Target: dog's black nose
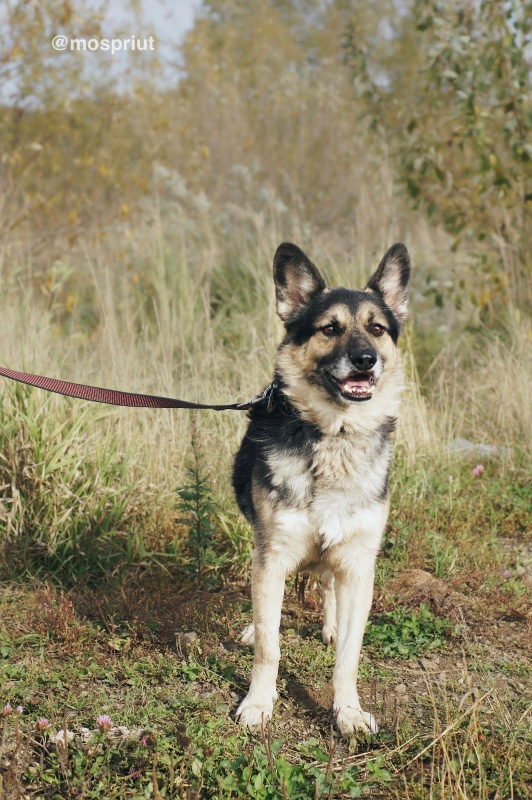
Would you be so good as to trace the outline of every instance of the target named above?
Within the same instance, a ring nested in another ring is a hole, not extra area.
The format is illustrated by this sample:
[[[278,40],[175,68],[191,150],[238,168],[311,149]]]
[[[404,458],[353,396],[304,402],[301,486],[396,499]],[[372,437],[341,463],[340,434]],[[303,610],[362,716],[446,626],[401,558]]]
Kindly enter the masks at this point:
[[[362,372],[370,371],[376,363],[377,359],[377,354],[372,350],[360,350],[350,354],[350,359],[356,369]]]

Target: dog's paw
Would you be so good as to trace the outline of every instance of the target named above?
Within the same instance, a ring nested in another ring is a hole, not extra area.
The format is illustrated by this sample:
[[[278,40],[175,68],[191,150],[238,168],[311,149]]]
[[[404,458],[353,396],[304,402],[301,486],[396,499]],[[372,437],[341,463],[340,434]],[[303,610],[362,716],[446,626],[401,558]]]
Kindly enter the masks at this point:
[[[336,724],[340,732],[344,736],[348,736],[357,730],[372,734],[376,734],[379,729],[375,719],[369,712],[364,712],[359,706],[358,708],[348,705],[334,706],[334,713]]]
[[[264,725],[271,719],[274,703],[276,699],[276,692],[273,696],[269,694],[260,695],[256,694],[252,695],[249,693],[239,706],[236,713],[236,720],[244,727],[251,729],[261,728]]]
[[[240,638],[241,643],[246,645],[253,646],[254,644],[255,633],[254,624],[252,623],[243,629],[241,633]]]
[[[331,626],[324,626],[322,629],[322,640],[325,645],[335,645],[337,636],[337,630],[335,625]]]

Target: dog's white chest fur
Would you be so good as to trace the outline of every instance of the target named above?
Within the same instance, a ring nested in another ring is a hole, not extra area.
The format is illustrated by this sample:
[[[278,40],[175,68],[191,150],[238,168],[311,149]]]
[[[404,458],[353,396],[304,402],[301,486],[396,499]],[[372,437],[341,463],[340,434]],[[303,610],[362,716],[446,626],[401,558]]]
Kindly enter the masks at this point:
[[[366,538],[377,532],[380,539],[381,523],[381,508],[382,502],[376,503],[373,493],[375,485],[380,485],[384,482],[388,465],[388,457],[371,458],[363,441],[357,443],[349,436],[323,437],[316,447],[311,470],[314,477],[314,491],[309,515],[321,537],[323,549],[339,544],[349,538],[362,535]]]
[[[272,548],[278,551],[289,549],[297,560],[304,560],[312,546],[323,552],[334,546],[354,539],[363,540],[366,547],[378,549],[387,513],[386,498],[375,498],[375,487],[384,486],[389,462],[391,446],[386,442],[377,450],[374,436],[367,440],[362,436],[339,435],[325,436],[313,444],[311,456],[293,455],[285,451],[273,450],[268,459],[274,477],[274,492],[281,501],[275,514],[275,529],[271,540]]]

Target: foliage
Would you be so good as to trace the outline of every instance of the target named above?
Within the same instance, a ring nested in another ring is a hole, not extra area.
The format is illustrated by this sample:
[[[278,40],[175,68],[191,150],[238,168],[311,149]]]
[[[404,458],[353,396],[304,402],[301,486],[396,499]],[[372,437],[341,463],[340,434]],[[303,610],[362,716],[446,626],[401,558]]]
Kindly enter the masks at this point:
[[[417,207],[422,204],[436,221],[440,219],[457,240],[467,237],[475,249],[480,278],[472,288],[480,308],[496,307],[509,299],[523,308],[530,304],[532,205],[532,96],[528,55],[532,40],[532,4],[526,0],[486,0],[449,3],[438,0],[415,0],[394,31],[390,59],[376,64],[354,22],[349,26],[345,42],[346,56],[352,70],[355,89],[374,128],[390,142],[400,178]],[[380,82],[375,79],[380,67]]]
[[[59,574],[67,583],[77,579],[90,580],[129,562],[142,551],[141,541],[134,534],[136,514],[132,504],[133,488],[128,482],[129,457],[117,450],[112,438],[95,439],[94,431],[105,424],[103,416],[98,416],[90,406],[64,405],[61,414],[52,400],[43,405],[35,392],[24,387],[9,385],[0,401],[0,517],[3,527],[0,544],[4,553],[10,552],[11,567],[27,568],[33,573]]]
[[[140,736],[123,740],[110,719],[110,732],[85,730],[85,744],[78,737],[65,748],[62,743],[65,738],[74,736],[71,730],[57,742],[58,731],[44,719],[49,726],[42,732],[34,733],[16,717],[12,720],[5,717],[0,757],[7,738],[16,740],[5,773],[5,788],[10,798],[22,784],[47,793],[83,793],[85,797],[111,796],[130,797],[148,796],[162,797],[168,791],[176,798],[189,798],[194,791],[194,796],[217,796],[228,799],[245,797],[259,800],[275,800],[280,797],[299,800],[331,797],[333,791],[342,792],[341,796],[360,797],[363,789],[356,779],[358,769],[345,769],[335,776],[329,769],[329,755],[310,741],[302,743],[302,748],[318,754],[319,766],[310,765],[304,761],[294,763],[279,753],[283,742],[264,737],[262,743],[245,749],[243,755],[236,755],[241,748],[241,737],[232,735],[222,745],[217,741],[211,745],[194,747],[186,733],[175,737],[157,737],[150,731],[142,731]],[[39,757],[34,766],[27,763],[30,747]],[[379,783],[385,771],[372,769],[371,777]],[[219,726],[212,722],[208,727],[212,735]],[[119,785],[123,786],[120,795],[116,794]],[[115,784],[116,775],[122,784]]]
[[[281,231],[291,224],[288,211],[300,213],[307,225],[352,227],[363,177],[367,174],[374,191],[385,194],[380,175],[363,162],[368,149],[353,124],[347,76],[341,68],[339,42],[345,18],[343,3],[290,2],[243,3],[206,2],[182,45],[179,68],[142,55],[117,82],[109,82],[109,72],[116,73],[117,63],[102,51],[89,60],[71,52],[53,52],[50,39],[58,30],[70,37],[110,37],[122,33],[110,26],[109,0],[63,3],[47,0],[36,5],[19,1],[8,6],[0,35],[1,73],[6,89],[0,124],[0,144],[5,152],[0,168],[2,213],[0,217],[0,241],[22,238],[31,248],[64,256],[59,244],[74,247],[113,223],[127,223],[159,188],[153,174],[160,167],[181,172],[185,186],[201,199],[204,215],[217,203],[231,202],[258,213],[266,201],[275,206]],[[138,2],[127,1],[136,11],[139,27],[149,28]]]
[[[426,652],[441,650],[444,646],[449,633],[450,626],[447,620],[434,616],[426,604],[421,604],[418,611],[411,611],[405,608],[398,607],[369,622],[366,629],[365,638],[366,644],[376,647],[381,654],[388,657],[414,658]]]
[[[193,457],[192,463],[187,467],[187,474],[191,482],[177,490],[179,511],[184,515],[177,521],[187,526],[187,538],[186,547],[191,557],[188,565],[190,577],[202,587],[217,581],[213,567],[219,569],[224,560],[223,554],[219,554],[214,547],[216,534],[214,519],[216,509],[209,481],[204,469],[196,414],[191,414],[191,438]]]
[[[151,177],[151,160],[158,149],[150,127],[165,126],[160,103],[148,89],[153,79],[155,65],[147,53],[127,67],[123,80],[133,93],[120,94],[109,80],[109,69],[116,66],[110,53],[99,51],[96,58],[85,59],[83,54],[67,50],[57,53],[52,46],[52,38],[59,32],[68,38],[99,39],[124,32],[109,30],[109,0],[44,1],[37,4],[17,0],[4,5],[0,30],[0,146],[4,154],[0,164],[0,240],[26,232],[31,224],[31,248],[52,247],[58,236],[71,247],[84,234],[105,222],[127,217],[131,207],[145,192]]]

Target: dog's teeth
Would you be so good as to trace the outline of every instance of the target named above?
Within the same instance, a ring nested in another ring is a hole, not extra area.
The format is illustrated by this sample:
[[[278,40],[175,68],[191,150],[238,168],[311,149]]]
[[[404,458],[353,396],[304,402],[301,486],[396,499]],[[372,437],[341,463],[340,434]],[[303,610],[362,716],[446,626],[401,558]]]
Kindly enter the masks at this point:
[[[347,393],[353,395],[366,395],[370,394],[373,387],[371,386],[366,387],[352,386],[348,386],[343,390]]]

